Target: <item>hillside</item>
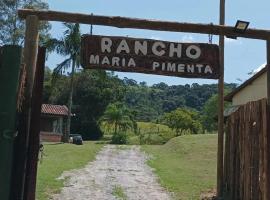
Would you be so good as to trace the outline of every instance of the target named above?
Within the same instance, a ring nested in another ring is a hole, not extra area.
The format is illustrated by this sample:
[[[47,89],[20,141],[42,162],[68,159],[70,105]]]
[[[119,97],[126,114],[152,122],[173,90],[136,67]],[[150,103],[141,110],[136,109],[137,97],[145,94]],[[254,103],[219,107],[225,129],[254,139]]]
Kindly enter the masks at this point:
[[[127,106],[131,109],[136,111],[138,121],[152,121],[157,119],[165,113],[177,109],[175,108],[184,107],[194,109],[197,111],[201,111],[206,101],[212,96],[217,93],[217,84],[206,84],[200,85],[195,83],[191,85],[188,84],[184,85],[178,85],[168,86],[167,84],[163,83],[156,84],[152,86],[148,86],[143,82],[138,84],[135,80],[127,79],[123,79],[125,86],[126,84],[126,89],[123,100]],[[236,87],[236,84],[225,84],[225,90],[229,91]]]
[[[161,184],[175,195],[176,199],[198,199],[201,193],[211,189],[215,188],[216,174],[216,163],[217,141],[217,134],[209,135],[189,135],[177,137],[172,139],[164,145],[147,145],[142,147],[150,156],[149,165],[155,169],[155,173],[159,176]]]

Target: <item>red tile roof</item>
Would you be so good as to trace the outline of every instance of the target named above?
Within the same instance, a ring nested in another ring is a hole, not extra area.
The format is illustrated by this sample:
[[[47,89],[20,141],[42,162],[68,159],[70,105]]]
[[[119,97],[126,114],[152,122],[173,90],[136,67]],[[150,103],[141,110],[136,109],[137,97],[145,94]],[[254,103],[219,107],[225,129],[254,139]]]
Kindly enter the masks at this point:
[[[41,113],[44,114],[63,116],[68,116],[68,108],[64,105],[58,105],[46,104],[42,104],[42,106]]]

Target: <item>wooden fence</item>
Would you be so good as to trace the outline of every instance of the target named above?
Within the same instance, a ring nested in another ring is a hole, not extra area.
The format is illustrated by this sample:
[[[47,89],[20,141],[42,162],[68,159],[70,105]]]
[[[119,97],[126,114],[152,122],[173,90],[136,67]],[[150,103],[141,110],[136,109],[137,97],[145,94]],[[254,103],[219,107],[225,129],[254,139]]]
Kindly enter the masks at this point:
[[[268,100],[264,99],[259,101],[249,103],[243,106],[239,107],[239,109],[228,117],[226,131],[225,155],[224,162],[224,173],[225,199],[230,200],[269,200],[268,193],[270,189],[268,187],[267,179],[269,179],[268,165],[269,159],[269,154],[267,146],[267,134],[268,130],[267,126],[268,122],[267,101]]]

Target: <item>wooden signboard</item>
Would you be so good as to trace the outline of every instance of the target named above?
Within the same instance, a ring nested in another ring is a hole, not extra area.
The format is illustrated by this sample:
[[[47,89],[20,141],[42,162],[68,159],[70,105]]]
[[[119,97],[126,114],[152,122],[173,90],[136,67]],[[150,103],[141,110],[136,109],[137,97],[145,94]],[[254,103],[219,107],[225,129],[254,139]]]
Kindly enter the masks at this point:
[[[115,71],[130,72],[165,75],[192,78],[199,78],[218,79],[220,74],[219,59],[219,47],[213,44],[199,43],[179,43],[153,40],[122,37],[103,36],[93,35],[82,35],[81,58],[83,68],[96,69],[102,69]]]

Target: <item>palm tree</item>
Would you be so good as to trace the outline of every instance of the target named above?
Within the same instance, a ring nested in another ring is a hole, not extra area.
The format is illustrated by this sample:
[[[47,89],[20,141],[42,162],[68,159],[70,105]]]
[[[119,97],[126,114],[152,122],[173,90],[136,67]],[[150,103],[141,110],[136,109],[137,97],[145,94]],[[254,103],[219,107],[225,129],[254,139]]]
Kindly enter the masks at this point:
[[[110,104],[106,109],[103,116],[100,120],[100,123],[103,123],[108,126],[113,126],[114,132],[116,135],[119,130],[124,131],[125,131],[130,128],[136,128],[136,123],[132,114],[129,109],[126,108],[123,104],[119,103],[113,103],[115,104]]]
[[[80,56],[81,36],[80,27],[78,23],[74,24],[72,23],[63,23],[66,29],[64,32],[64,37],[59,40],[54,38],[47,41],[46,44],[48,51],[55,51],[59,54],[63,56],[67,57],[64,61],[57,65],[53,72],[53,77],[56,78],[58,74],[62,74],[62,72],[71,68],[70,79],[70,89],[68,103],[68,110],[67,129],[66,133],[64,135],[64,142],[68,142],[70,133],[71,117],[72,100],[73,94],[74,82],[74,78],[75,68],[80,66]]]

